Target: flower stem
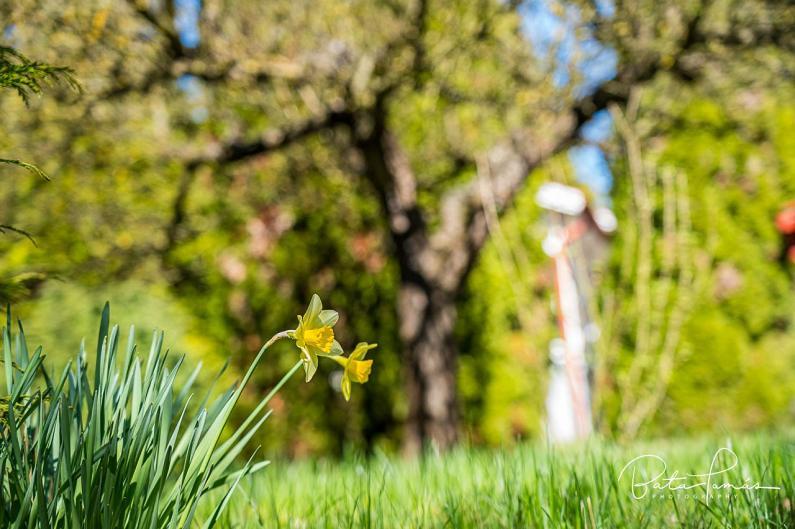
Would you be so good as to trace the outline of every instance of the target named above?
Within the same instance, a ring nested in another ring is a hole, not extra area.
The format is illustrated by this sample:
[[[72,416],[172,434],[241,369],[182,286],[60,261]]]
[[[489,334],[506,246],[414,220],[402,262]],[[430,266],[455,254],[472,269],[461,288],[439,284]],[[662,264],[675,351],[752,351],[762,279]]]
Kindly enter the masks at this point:
[[[267,349],[274,343],[280,339],[289,338],[289,331],[282,331],[275,334],[265,343],[261,349],[261,353]]]
[[[241,388],[246,386],[249,380],[258,366],[267,349],[277,341],[288,337],[288,331],[282,331],[271,337],[261,348],[246,372],[241,382],[240,386]]]
[[[242,424],[240,428],[245,428],[258,414],[302,365],[302,361],[300,359],[282,378],[278,383],[268,394],[265,399],[259,402],[246,421]],[[277,341],[285,338],[289,338],[289,331],[283,331],[276,334],[265,343],[260,350],[251,365],[242,382],[242,386],[246,385],[267,349]]]

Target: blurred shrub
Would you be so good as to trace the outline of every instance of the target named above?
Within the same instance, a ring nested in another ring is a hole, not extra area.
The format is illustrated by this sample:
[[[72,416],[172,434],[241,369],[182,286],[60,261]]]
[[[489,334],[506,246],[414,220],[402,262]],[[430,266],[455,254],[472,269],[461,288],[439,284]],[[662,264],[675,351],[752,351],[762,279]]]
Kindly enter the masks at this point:
[[[782,205],[795,196],[795,154],[789,147],[795,131],[795,122],[781,117],[793,115],[793,94],[789,87],[776,94],[751,90],[740,95],[723,92],[718,86],[714,99],[706,99],[700,94],[674,100],[662,87],[647,94],[636,126],[646,137],[646,161],[683,172],[687,176],[692,219],[693,263],[697,277],[678,349],[675,369],[659,411],[641,431],[647,435],[715,429],[736,430],[774,427],[793,419],[795,398],[795,298],[792,271],[781,258],[781,239],[772,221]],[[632,188],[621,164],[617,164],[615,201],[621,222],[633,202]],[[624,334],[611,374],[617,378],[639,351],[633,337]],[[620,396],[610,384],[605,405],[607,431],[617,428]],[[619,255],[626,242],[625,231],[619,231],[612,272],[621,268]],[[654,229],[660,235],[662,223],[658,215]],[[625,310],[633,311],[630,292]],[[732,106],[718,105],[718,100],[734,102]],[[653,274],[659,274],[659,257]]]

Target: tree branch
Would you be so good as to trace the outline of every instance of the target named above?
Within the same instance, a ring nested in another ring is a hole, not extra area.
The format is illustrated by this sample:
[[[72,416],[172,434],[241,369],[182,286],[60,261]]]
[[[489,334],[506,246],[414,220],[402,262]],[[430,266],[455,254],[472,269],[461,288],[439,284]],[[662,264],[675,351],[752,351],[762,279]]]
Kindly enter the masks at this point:
[[[311,135],[324,130],[330,129],[342,124],[351,124],[353,119],[351,112],[346,109],[341,110],[330,110],[325,114],[311,118],[303,122],[281,129],[266,131],[258,139],[251,141],[233,141],[226,143],[218,143],[211,145],[203,152],[196,155],[182,156],[188,169],[192,170],[203,164],[214,164],[223,165],[237,162],[284,148]]]
[[[599,111],[607,109],[610,104],[626,104],[632,87],[649,81],[666,68],[658,57],[653,61],[631,65],[618,72],[614,79],[605,82],[589,95],[578,100],[541,134],[526,130],[520,130],[513,133],[511,138],[489,150],[484,158],[493,176],[491,181],[494,204],[499,215],[508,209],[529,175],[536,168],[577,141],[582,127]],[[432,245],[443,257],[445,273],[452,289],[458,287],[471,269],[480,249],[488,237],[487,225],[478,183],[476,179],[448,192],[442,199],[442,225],[433,236]],[[689,23],[674,64],[703,40],[699,32],[700,17],[707,4],[703,4],[701,9]]]
[[[8,231],[9,232],[13,232],[21,235],[27,238],[34,246],[39,247],[32,235],[28,232],[22,229],[9,225],[4,224],[0,224],[0,234],[4,234]]]
[[[208,83],[224,82],[231,80],[247,80],[258,84],[271,82],[276,79],[294,81],[298,84],[306,84],[310,81],[306,65],[275,58],[262,61],[259,68],[253,69],[236,61],[226,61],[220,63],[207,56],[208,51],[205,46],[195,49],[185,49],[173,24],[174,15],[171,2],[167,2],[168,23],[146,7],[139,4],[139,0],[126,0],[133,11],[161,34],[166,42],[166,46],[162,51],[166,56],[137,81],[130,80],[118,82],[96,96],[99,100],[124,96],[130,93],[148,93],[154,88],[162,83],[173,81],[183,75],[192,75]]]
[[[310,78],[302,65],[294,63],[286,63],[279,61],[272,61],[255,70],[248,70],[241,67],[238,63],[232,62],[221,64],[214,64],[212,60],[196,57],[177,57],[164,64],[160,63],[137,80],[120,81],[94,97],[98,99],[110,99],[124,96],[131,93],[145,94],[161,84],[173,81],[184,75],[189,75],[197,78],[209,84],[222,83],[230,81],[250,82],[256,84],[270,83],[276,80],[286,81],[298,87],[310,84]]]
[[[355,145],[364,162],[364,176],[372,185],[378,197],[387,220],[390,233],[403,278],[409,280],[427,290],[429,248],[427,237],[427,227],[423,213],[417,202],[417,182],[408,158],[394,135],[388,130],[386,122],[387,118],[386,100],[390,92],[386,91],[379,94],[375,104],[365,115],[360,114],[354,123]]]
[[[140,16],[158,31],[166,40],[168,44],[168,51],[170,56],[175,58],[186,56],[186,51],[173,24],[173,18],[167,23],[162,20],[154,13],[146,7],[139,4],[137,0],[127,0],[127,2],[136,14]]]

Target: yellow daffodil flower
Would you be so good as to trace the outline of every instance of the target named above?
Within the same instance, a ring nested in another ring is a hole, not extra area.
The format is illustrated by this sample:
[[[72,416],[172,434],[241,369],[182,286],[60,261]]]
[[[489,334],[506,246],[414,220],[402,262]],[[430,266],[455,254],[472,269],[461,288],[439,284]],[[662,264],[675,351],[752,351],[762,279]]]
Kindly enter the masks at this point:
[[[350,401],[351,385],[351,381],[363,384],[367,382],[372,368],[373,360],[363,360],[369,350],[377,347],[377,344],[370,344],[363,342],[358,344],[352,353],[347,358],[342,355],[330,357],[343,367],[343,374],[341,382],[341,390],[346,401]]]
[[[310,381],[317,369],[318,356],[336,356],[342,354],[342,349],[340,345],[334,338],[333,326],[337,323],[339,316],[335,310],[323,310],[321,301],[318,295],[314,294],[304,315],[298,317],[298,327],[288,335],[295,340],[297,345],[301,351],[301,358],[304,365],[306,382]]]

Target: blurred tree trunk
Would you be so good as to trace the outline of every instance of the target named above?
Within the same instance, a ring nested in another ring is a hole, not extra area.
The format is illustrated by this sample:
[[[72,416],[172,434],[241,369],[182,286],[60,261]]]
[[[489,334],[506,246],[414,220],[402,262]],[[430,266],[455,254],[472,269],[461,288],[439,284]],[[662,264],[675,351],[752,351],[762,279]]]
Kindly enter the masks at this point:
[[[422,449],[423,440],[431,440],[439,447],[450,447],[458,438],[457,365],[453,335],[456,313],[455,301],[449,294],[410,277],[402,277],[399,290],[398,311],[401,338],[404,348],[406,379],[410,407],[405,436],[405,449],[412,454]]]
[[[458,439],[459,415],[457,396],[457,354],[454,341],[457,298],[488,235],[480,194],[482,183],[477,179],[450,190],[440,197],[438,222],[434,229],[430,229],[417,199],[417,181],[408,158],[387,124],[386,93],[366,114],[354,116],[352,127],[356,148],[363,162],[362,173],[375,189],[385,215],[400,275],[398,302],[399,332],[403,348],[409,409],[405,437],[405,451],[417,453],[425,442],[431,442],[441,449],[451,446]],[[561,148],[579,127],[578,120],[567,117],[552,131],[556,141],[538,143],[525,136],[522,140],[528,148],[520,153],[513,142],[494,146],[485,157],[494,177],[490,183],[498,210],[503,211],[526,179],[532,167]]]
[[[364,162],[363,173],[376,190],[389,227],[389,231],[400,272],[398,299],[399,332],[402,344],[409,409],[405,435],[405,447],[408,452],[419,452],[424,441],[432,441],[442,449],[456,442],[458,430],[458,410],[456,384],[456,355],[453,338],[456,309],[455,294],[461,284],[462,274],[452,282],[440,281],[439,252],[432,247],[425,219],[417,203],[416,180],[408,160],[395,137],[387,128],[384,98],[380,98],[365,119],[355,122],[356,145]]]

